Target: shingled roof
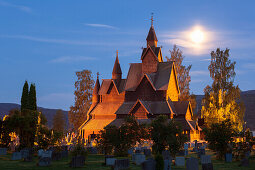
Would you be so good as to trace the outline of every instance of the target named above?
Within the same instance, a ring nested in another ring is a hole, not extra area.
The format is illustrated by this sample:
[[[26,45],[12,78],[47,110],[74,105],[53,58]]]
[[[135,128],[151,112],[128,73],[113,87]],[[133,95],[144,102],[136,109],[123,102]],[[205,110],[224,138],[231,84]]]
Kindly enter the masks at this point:
[[[149,32],[146,39],[148,41],[158,41],[156,35],[153,24],[150,28]]]
[[[177,115],[186,115],[188,107],[189,107],[189,101],[173,101],[173,104]]]
[[[100,85],[99,80],[97,77],[96,83],[93,90],[93,95],[98,95],[100,89]]]
[[[156,90],[167,90],[168,88],[170,77],[173,65],[173,62],[159,62],[157,72],[155,73],[146,74],[147,76],[153,84]],[[135,91],[137,87],[141,81],[144,76],[144,75],[142,72],[142,63],[134,63],[130,64],[129,72],[128,73],[126,83],[125,90],[130,91]]]
[[[121,68],[119,62],[118,56],[116,56],[115,64],[114,65],[113,69],[112,74],[122,74]]]
[[[150,47],[155,55],[158,56],[161,50],[161,47],[157,47],[151,46],[153,47]],[[143,48],[142,55],[141,56],[141,60],[144,55],[145,55],[146,51],[150,48]]]

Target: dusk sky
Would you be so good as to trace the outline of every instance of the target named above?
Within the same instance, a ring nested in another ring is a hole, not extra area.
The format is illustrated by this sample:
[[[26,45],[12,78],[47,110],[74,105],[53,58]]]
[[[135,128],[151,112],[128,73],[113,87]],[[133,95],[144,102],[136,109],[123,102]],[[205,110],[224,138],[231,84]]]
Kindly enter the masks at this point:
[[[59,108],[67,110],[74,102],[74,83],[76,79],[75,72],[85,69],[91,70],[95,79],[96,72],[100,72],[100,79],[110,79],[117,49],[119,53],[119,57],[124,79],[126,77],[130,63],[141,62],[141,48],[146,46],[146,38],[151,24],[150,19],[152,11],[154,15],[154,27],[159,41],[157,45],[162,46],[163,57],[169,56],[169,51],[175,43],[182,50],[185,57],[184,65],[192,64],[191,75],[191,92],[195,94],[203,94],[203,90],[211,81],[208,70],[210,59],[210,52],[218,47],[222,49],[230,48],[230,59],[237,62],[235,69],[236,73],[235,82],[243,91],[255,89],[255,0],[174,0],[157,1],[148,0],[144,1],[132,0],[46,0],[42,1],[36,0],[31,1],[25,0],[0,0],[0,75],[1,79],[0,88],[0,103],[20,103],[20,99],[24,82],[36,83],[38,106],[52,108]],[[203,35],[203,40],[198,44],[192,41],[191,34],[196,29],[200,30]]]

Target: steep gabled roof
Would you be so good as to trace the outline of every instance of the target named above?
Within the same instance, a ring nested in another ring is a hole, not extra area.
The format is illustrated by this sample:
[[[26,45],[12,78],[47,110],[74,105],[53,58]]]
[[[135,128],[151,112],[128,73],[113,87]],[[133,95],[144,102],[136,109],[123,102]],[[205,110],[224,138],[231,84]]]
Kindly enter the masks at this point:
[[[158,61],[158,57],[152,48],[153,47],[148,46],[148,48],[143,48],[146,50],[144,51],[143,52],[141,58],[142,61],[146,55],[149,51],[151,51],[156,61]]]
[[[108,89],[109,91],[110,84],[111,86],[112,80],[110,79],[103,79],[102,82],[101,87],[99,91],[99,95],[107,94]]]
[[[158,41],[157,38],[154,28],[153,24],[150,28],[149,32],[146,39],[148,41]]]
[[[154,47],[150,47],[155,55],[158,56],[161,50],[161,47],[156,47],[152,46]],[[143,57],[146,52],[147,52],[148,48],[143,48],[143,49],[141,57],[142,59],[142,55]]]
[[[99,91],[99,95],[102,95],[107,94],[108,91],[111,85],[112,82],[114,87],[118,93],[119,94],[123,92],[125,87],[126,79],[122,79],[119,81],[118,81],[111,79],[103,79],[101,87]]]
[[[147,79],[149,83],[150,83],[152,88],[156,91],[156,89],[153,82],[154,77],[149,75],[150,74],[144,74],[143,78],[142,78],[138,84],[138,86],[136,88],[139,86],[143,79]]]
[[[122,74],[121,68],[119,62],[118,56],[116,56],[115,64],[114,65],[113,69],[112,74]]]
[[[175,121],[180,123],[182,126],[183,130],[193,130],[194,132],[195,129],[189,121],[184,118],[180,117],[182,118],[176,118],[172,119],[175,120]]]
[[[174,107],[176,111],[176,114],[179,115],[186,115],[189,105],[189,101],[173,101]]]
[[[98,77],[97,79],[93,90],[93,95],[98,95],[100,89],[100,85]]]

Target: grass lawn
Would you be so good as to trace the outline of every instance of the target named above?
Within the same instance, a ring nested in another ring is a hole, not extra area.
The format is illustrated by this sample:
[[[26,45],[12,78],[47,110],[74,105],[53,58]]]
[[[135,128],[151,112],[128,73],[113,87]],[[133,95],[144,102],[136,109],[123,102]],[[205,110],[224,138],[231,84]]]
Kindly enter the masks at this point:
[[[0,170],[16,169],[17,170],[32,170],[41,169],[58,170],[70,169],[68,163],[69,163],[71,158],[67,159],[63,159],[59,161],[53,161],[51,166],[49,167],[40,167],[36,166],[38,159],[36,156],[33,161],[34,162],[13,161],[11,161],[11,154],[9,154],[5,156],[0,156]],[[215,160],[215,156],[209,151],[207,151],[207,154],[212,154],[212,161],[214,166],[214,170],[236,170],[234,169],[243,170],[255,170],[255,156],[250,157],[250,166],[248,167],[239,167],[239,162],[226,163],[222,161]],[[89,155],[86,161],[86,164],[84,168],[79,168],[77,169],[100,170],[110,170],[111,168],[102,165],[104,161],[104,155]],[[137,166],[131,163],[131,170],[139,170],[142,168],[139,166]],[[185,170],[185,167],[178,167],[172,166],[172,170]],[[193,153],[192,153],[188,156],[191,157],[195,157],[197,156]],[[200,169],[202,169],[201,165],[200,164]]]

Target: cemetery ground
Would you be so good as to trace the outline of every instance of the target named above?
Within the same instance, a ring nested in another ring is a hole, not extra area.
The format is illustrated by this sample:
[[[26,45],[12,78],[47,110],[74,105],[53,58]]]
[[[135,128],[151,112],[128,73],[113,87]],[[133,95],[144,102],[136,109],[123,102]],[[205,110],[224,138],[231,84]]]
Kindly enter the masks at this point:
[[[49,167],[39,167],[36,165],[38,161],[38,156],[34,157],[32,162],[16,161],[12,161],[11,158],[11,153],[8,152],[8,154],[3,156],[0,156],[0,168],[1,170],[12,169],[27,170],[32,169],[30,170],[41,169],[55,169],[53,170],[74,169],[69,167],[69,164],[71,160],[71,156],[69,154],[69,157],[58,161],[52,161],[51,166]],[[254,153],[250,158],[249,161],[249,167],[239,167],[240,162],[236,162],[234,161],[231,163],[226,163],[223,161],[216,160],[215,156],[211,151],[207,150],[206,151],[207,154],[212,155],[212,162],[215,170],[255,170],[255,157]],[[104,155],[97,154],[89,154],[85,162],[85,166],[82,168],[77,168],[79,169],[100,170],[110,170],[111,168],[104,165],[103,166],[104,160]],[[132,163],[131,158],[130,159],[131,162],[129,170],[138,170],[142,169],[141,166],[137,166]],[[187,168],[185,167],[177,167],[172,165],[171,169],[176,170],[184,170]],[[195,153],[191,153],[186,157],[193,157],[197,158],[197,156]],[[201,163],[198,168],[202,170],[202,168]]]

